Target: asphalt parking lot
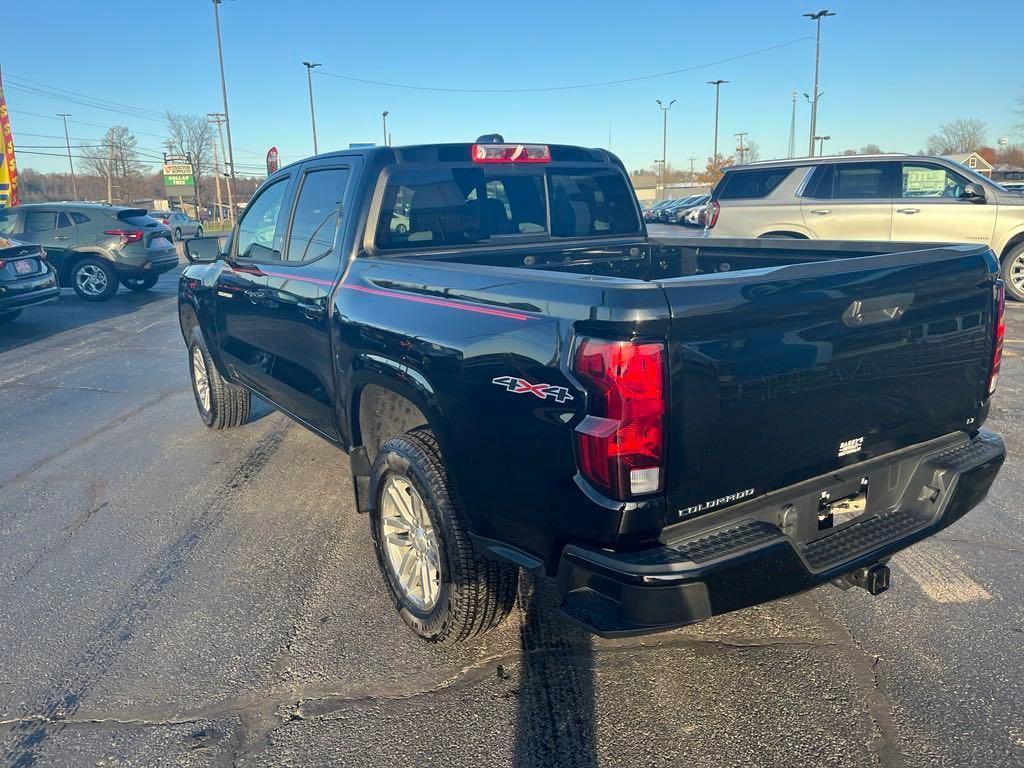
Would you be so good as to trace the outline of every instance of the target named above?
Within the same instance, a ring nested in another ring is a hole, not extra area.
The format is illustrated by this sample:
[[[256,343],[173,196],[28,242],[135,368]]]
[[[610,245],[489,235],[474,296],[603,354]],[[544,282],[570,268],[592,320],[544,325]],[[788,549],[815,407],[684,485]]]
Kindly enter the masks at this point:
[[[0,764],[15,766],[607,766],[1024,766],[1024,514],[1017,496],[1023,477],[1024,305],[1009,305],[1006,357],[989,424],[1005,437],[1010,458],[987,501],[950,529],[893,559],[893,589],[879,597],[827,588],[666,634],[612,642],[584,636],[557,617],[547,580],[522,579],[519,605],[507,625],[476,643],[449,653],[416,641],[388,605],[364,518],[354,512],[345,456],[267,407],[235,432],[209,432],[195,413],[176,316],[172,275],[146,295],[121,290],[108,304],[88,304],[69,293],[0,330]]]

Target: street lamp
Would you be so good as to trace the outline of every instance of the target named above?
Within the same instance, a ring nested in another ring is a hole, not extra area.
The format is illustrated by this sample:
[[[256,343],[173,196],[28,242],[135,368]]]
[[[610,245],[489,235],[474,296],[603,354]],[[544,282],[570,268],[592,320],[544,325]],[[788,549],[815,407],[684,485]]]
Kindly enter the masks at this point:
[[[720,85],[729,83],[730,81],[719,79],[714,81],[708,81],[707,84],[714,86],[716,91],[715,104],[714,142],[714,148],[712,162],[713,170],[718,171],[718,154],[717,150],[718,142],[719,114],[719,101]]]
[[[73,188],[73,194],[76,201],[78,200],[77,183],[73,163],[67,125],[67,118],[72,115],[69,113],[57,113],[57,115],[63,119],[67,151]]]
[[[820,97],[818,92],[819,84],[820,48],[821,20],[826,17],[837,15],[826,8],[815,13],[806,13],[802,16],[815,20],[817,29],[816,32],[816,49],[815,66],[814,87],[813,89],[814,97],[810,100],[811,106],[809,154],[814,157],[814,145],[816,130],[816,117],[818,101]]]
[[[312,127],[314,151],[314,155],[318,155],[318,148],[316,127],[314,105],[313,94],[311,80],[311,73],[314,68],[321,66],[321,64],[308,62],[302,62],[307,69],[307,76],[309,95]]]
[[[233,152],[227,93],[223,59],[219,18],[219,4],[224,0],[212,0],[214,10],[217,45],[224,110],[224,120],[227,136],[227,149],[229,169],[229,178],[227,182],[229,193],[229,198],[233,197],[235,177],[235,165],[233,159]],[[235,211],[231,210],[231,219],[234,223]]]
[[[664,191],[665,179],[666,160],[667,140],[667,118],[668,112],[676,101],[676,99],[671,100],[666,107],[661,100],[657,99],[656,101],[659,107],[663,112],[663,151],[661,163],[661,180]]]
[[[819,146],[818,155],[823,157],[823,145],[824,141],[828,140],[832,137],[825,135],[827,136],[814,136],[812,140],[819,141]]]
[[[384,139],[384,147],[389,145],[388,137],[387,124],[387,117],[390,111],[386,110],[382,114],[383,127]]]

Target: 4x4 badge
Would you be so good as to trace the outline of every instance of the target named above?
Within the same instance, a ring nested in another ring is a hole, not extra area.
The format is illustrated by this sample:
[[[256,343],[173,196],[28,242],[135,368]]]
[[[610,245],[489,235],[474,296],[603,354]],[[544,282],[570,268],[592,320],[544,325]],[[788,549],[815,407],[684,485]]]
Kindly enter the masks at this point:
[[[567,388],[543,383],[533,384],[521,378],[508,376],[492,378],[492,383],[498,385],[515,394],[532,394],[541,399],[551,398],[560,404],[573,399]]]

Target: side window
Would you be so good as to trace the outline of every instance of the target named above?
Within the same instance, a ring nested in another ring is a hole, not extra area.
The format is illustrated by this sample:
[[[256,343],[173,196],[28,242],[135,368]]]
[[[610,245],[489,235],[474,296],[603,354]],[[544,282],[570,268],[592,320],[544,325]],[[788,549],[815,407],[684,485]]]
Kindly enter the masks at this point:
[[[305,174],[302,180],[290,233],[286,258],[290,261],[300,262],[321,258],[332,251],[340,217],[341,205],[350,172],[347,168],[312,170]]]
[[[902,163],[902,172],[901,197],[906,198],[959,198],[963,193],[966,180],[946,168],[936,165],[921,163]]]
[[[889,187],[886,163],[841,163],[834,166],[834,174],[833,199],[841,200],[856,199],[883,199],[893,197]]]
[[[806,198],[817,199],[831,199],[834,175],[833,171],[834,165],[823,165],[815,168],[811,176],[806,185],[802,196]]]
[[[40,211],[32,210],[26,212],[25,217],[24,233],[28,235],[52,231],[57,228],[57,213],[53,211]]]
[[[64,229],[69,227],[72,225],[69,217],[65,212],[60,212],[58,216],[57,229]]]
[[[721,200],[751,199],[764,198],[769,194],[792,172],[792,168],[774,168],[767,169],[727,172],[722,180],[720,189],[716,189],[716,199]]]
[[[73,221],[77,225],[86,223],[91,220],[83,214],[76,212],[72,212],[70,215]]]
[[[622,175],[613,171],[605,172],[583,171],[576,173],[571,171],[551,170],[548,174],[551,198],[551,233],[553,237],[632,234],[639,230],[639,223],[632,195]]]
[[[283,178],[264,188],[245,213],[238,226],[237,257],[242,258],[266,260],[280,260],[282,234],[279,229],[280,214],[289,179]]]
[[[0,235],[12,235],[14,232],[17,219],[17,214],[12,211],[0,211]]]

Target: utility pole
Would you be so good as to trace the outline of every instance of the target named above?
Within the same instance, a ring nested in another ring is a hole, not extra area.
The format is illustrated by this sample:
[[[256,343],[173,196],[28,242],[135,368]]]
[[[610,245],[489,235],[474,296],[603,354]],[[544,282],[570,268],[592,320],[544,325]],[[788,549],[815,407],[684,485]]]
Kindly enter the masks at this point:
[[[217,141],[213,139],[212,145],[215,185],[216,203],[217,207],[216,210],[215,221],[220,225],[223,221],[221,189],[220,182],[220,169],[217,145]]]
[[[821,37],[821,18],[837,15],[824,8],[816,13],[806,13],[802,15],[816,21],[816,49],[813,97],[811,104],[809,155],[814,157],[814,144],[816,132],[816,125],[817,109],[819,98],[820,41]]]
[[[318,147],[316,127],[313,94],[311,79],[311,73],[314,68],[321,66],[321,64],[308,62],[302,62],[307,69],[307,77],[309,93],[310,108],[312,127],[314,155],[318,155]]]
[[[208,116],[212,122],[218,126],[218,133],[220,138],[221,148],[221,156],[224,157],[224,135],[222,127],[225,121],[225,116],[221,113],[209,113]],[[236,213],[235,209],[233,189],[231,183],[226,183],[229,209],[229,220],[233,225]],[[225,171],[225,176],[227,179],[227,174]]]
[[[739,145],[737,149],[739,156],[739,164],[743,166],[745,158],[745,153],[744,140],[746,135],[748,135],[748,132],[741,132],[734,134],[739,141]]]
[[[719,105],[720,85],[729,83],[730,81],[720,79],[713,81],[708,81],[708,84],[714,86],[716,91],[715,102],[714,140],[714,148],[712,160],[713,171],[718,171],[719,167],[719,162],[717,149],[718,145],[719,111]]]
[[[388,110],[384,110],[382,114],[383,127],[384,141],[384,146],[389,146],[389,137],[387,129],[387,117],[389,113]]]
[[[791,123],[789,137],[788,151],[787,158],[793,158],[795,154],[795,139],[796,117],[796,111],[797,91],[792,91],[792,106]]]
[[[695,179],[695,169],[694,165],[696,158],[695,156],[691,156],[688,158],[690,165],[690,174],[689,181],[692,183]]]
[[[113,140],[112,129],[107,133],[108,151],[107,176],[107,201],[108,205],[112,205],[112,181],[113,159]]]
[[[656,102],[663,113],[663,150],[661,162],[661,184],[664,191],[666,181],[667,137],[667,124],[668,112],[676,101],[676,99],[671,100],[666,107],[659,98]]]
[[[73,195],[75,200],[78,201],[78,195],[76,178],[73,163],[67,125],[67,118],[72,115],[69,113],[57,113],[57,116],[62,117],[64,126],[67,151],[73,188]]]
[[[221,36],[219,18],[219,4],[224,0],[212,0],[214,11],[218,54],[224,110],[223,119],[227,134],[227,154],[226,161],[229,166],[229,177],[227,182],[229,201],[233,200],[233,192],[235,177],[235,165],[233,159],[233,154],[227,92],[222,51]],[[235,213],[232,201],[231,218],[233,223]]]

